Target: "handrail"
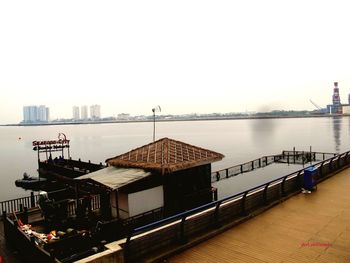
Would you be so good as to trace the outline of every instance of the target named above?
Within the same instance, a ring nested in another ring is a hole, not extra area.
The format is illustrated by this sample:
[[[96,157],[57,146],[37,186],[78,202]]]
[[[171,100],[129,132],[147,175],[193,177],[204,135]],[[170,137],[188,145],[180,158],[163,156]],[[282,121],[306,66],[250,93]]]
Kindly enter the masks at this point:
[[[163,226],[168,223],[174,222],[176,221],[203,211],[210,208],[214,207],[220,203],[224,203],[229,200],[249,194],[249,193],[258,189],[263,190],[266,185],[271,185],[278,181],[283,181],[287,180],[289,176],[295,175],[300,176],[305,169],[316,166],[321,165],[327,161],[331,162],[337,158],[341,158],[348,155],[350,151],[343,153],[322,161],[321,161],[289,174],[270,181],[252,188],[230,196],[195,208],[189,210],[163,219],[146,225],[141,227],[136,228],[129,232],[129,234],[127,237],[127,244],[131,239],[131,238],[137,234],[141,234],[153,229]]]
[[[319,154],[335,155],[339,155],[336,153],[328,152],[324,152],[312,151],[312,153]],[[306,151],[305,149],[305,151],[295,150],[296,151],[290,150],[283,150],[283,152],[289,152],[302,153],[302,152],[306,153],[310,153],[310,151]]]
[[[211,181],[214,182],[218,181],[222,179],[227,178],[238,175],[243,173],[252,171],[261,168],[265,167],[269,165],[277,162],[285,157],[300,156],[311,153],[315,159],[312,161],[317,161],[316,159],[316,155],[322,155],[323,157],[322,159],[324,162],[326,154],[335,157],[339,155],[336,153],[308,151],[288,150],[282,150],[282,154],[272,155],[263,156],[257,159],[247,162],[235,165],[230,167],[215,171],[211,173]],[[229,171],[234,169],[238,170],[240,172],[236,172],[230,173]],[[257,167],[255,166],[255,162],[259,162]],[[251,168],[246,169],[246,166],[248,166],[251,165]],[[289,153],[293,153],[296,155],[289,155]],[[271,160],[272,157],[272,162]]]
[[[39,198],[39,194],[34,194],[33,190],[30,196],[21,197],[13,199],[8,200],[0,201],[0,210],[2,214],[5,210],[8,213],[19,211],[20,207],[21,204],[25,206],[29,206],[26,208],[31,208],[36,207],[36,202],[37,202]],[[66,191],[65,189],[58,189],[60,190],[56,190],[48,192],[48,195],[55,194]]]
[[[246,172],[247,171],[242,171],[242,167],[249,164],[253,164],[258,161],[261,162],[261,160],[266,160],[265,165],[261,165],[261,163],[259,167],[252,167],[252,170],[255,170],[253,169],[264,167],[275,162],[275,159],[276,157],[281,158],[282,156],[282,154],[279,154],[275,155],[271,155],[263,156],[257,159],[255,159],[251,161],[236,165],[226,168],[212,172],[211,175],[212,178],[221,173],[224,172],[226,173],[226,177],[229,177],[229,175],[228,171],[231,169],[237,168],[241,168],[241,171],[238,173],[233,175],[233,176],[236,175]],[[267,160],[272,158],[273,158],[274,162],[273,160],[270,164]]]

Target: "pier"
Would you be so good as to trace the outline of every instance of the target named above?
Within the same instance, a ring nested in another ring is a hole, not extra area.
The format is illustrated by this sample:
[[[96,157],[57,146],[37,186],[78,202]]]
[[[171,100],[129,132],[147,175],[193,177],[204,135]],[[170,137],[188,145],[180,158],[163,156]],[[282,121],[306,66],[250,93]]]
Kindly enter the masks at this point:
[[[350,181],[350,169],[348,168],[318,185],[318,190],[309,194],[298,194],[255,217],[217,236],[191,248],[178,255],[168,258],[167,262],[175,263],[216,262],[250,262],[263,263],[272,262],[276,263],[343,262],[350,262],[350,230],[349,226],[350,218],[350,197],[349,193]]]

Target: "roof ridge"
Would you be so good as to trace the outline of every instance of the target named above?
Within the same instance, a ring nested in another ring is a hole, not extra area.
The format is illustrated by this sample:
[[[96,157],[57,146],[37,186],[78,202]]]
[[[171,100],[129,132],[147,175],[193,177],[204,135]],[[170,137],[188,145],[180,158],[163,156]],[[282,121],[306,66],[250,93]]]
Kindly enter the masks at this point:
[[[106,162],[110,165],[125,167],[130,167],[159,170],[163,173],[166,172],[180,170],[221,160],[224,156],[222,154],[177,140],[165,137],[158,140],[136,148],[126,153],[107,159]],[[150,158],[150,154],[153,154],[154,150],[154,158]]]

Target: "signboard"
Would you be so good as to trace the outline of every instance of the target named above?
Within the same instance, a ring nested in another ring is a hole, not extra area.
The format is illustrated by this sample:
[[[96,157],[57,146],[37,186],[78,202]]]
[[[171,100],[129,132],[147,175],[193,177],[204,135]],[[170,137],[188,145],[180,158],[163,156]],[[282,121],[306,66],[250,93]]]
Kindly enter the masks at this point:
[[[36,151],[41,151],[41,150],[45,151],[49,150],[50,151],[61,150],[64,148],[69,148],[69,144],[70,140],[66,139],[66,138],[65,134],[61,133],[59,133],[58,138],[57,140],[49,140],[33,141],[32,144],[34,146],[33,150]]]

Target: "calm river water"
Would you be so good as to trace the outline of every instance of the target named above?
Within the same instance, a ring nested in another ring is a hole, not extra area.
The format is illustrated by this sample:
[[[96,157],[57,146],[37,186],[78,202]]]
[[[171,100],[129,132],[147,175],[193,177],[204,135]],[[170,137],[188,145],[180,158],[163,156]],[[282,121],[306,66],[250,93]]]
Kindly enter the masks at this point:
[[[291,150],[294,146],[298,150],[308,150],[311,145],[312,150],[326,152],[342,152],[350,150],[350,117],[336,117],[276,119],[241,120],[201,121],[167,122],[160,122],[156,124],[156,138],[168,137],[222,153],[226,157],[221,161],[213,164],[212,169],[214,171],[255,159],[265,155],[277,154],[284,150]],[[91,160],[93,162],[104,162],[107,158],[115,156],[151,142],[153,133],[153,123],[127,123],[105,124],[19,127],[15,126],[0,127],[1,156],[0,161],[0,201],[29,195],[29,193],[15,186],[14,181],[22,177],[23,171],[36,176],[37,162],[37,155],[32,149],[32,140],[39,140],[56,139],[60,132],[64,132],[71,141],[71,155],[73,159]],[[219,190],[219,198],[230,194],[261,183],[275,177],[284,175],[302,167],[275,165],[264,169],[263,173],[246,174],[221,181],[216,185]]]

